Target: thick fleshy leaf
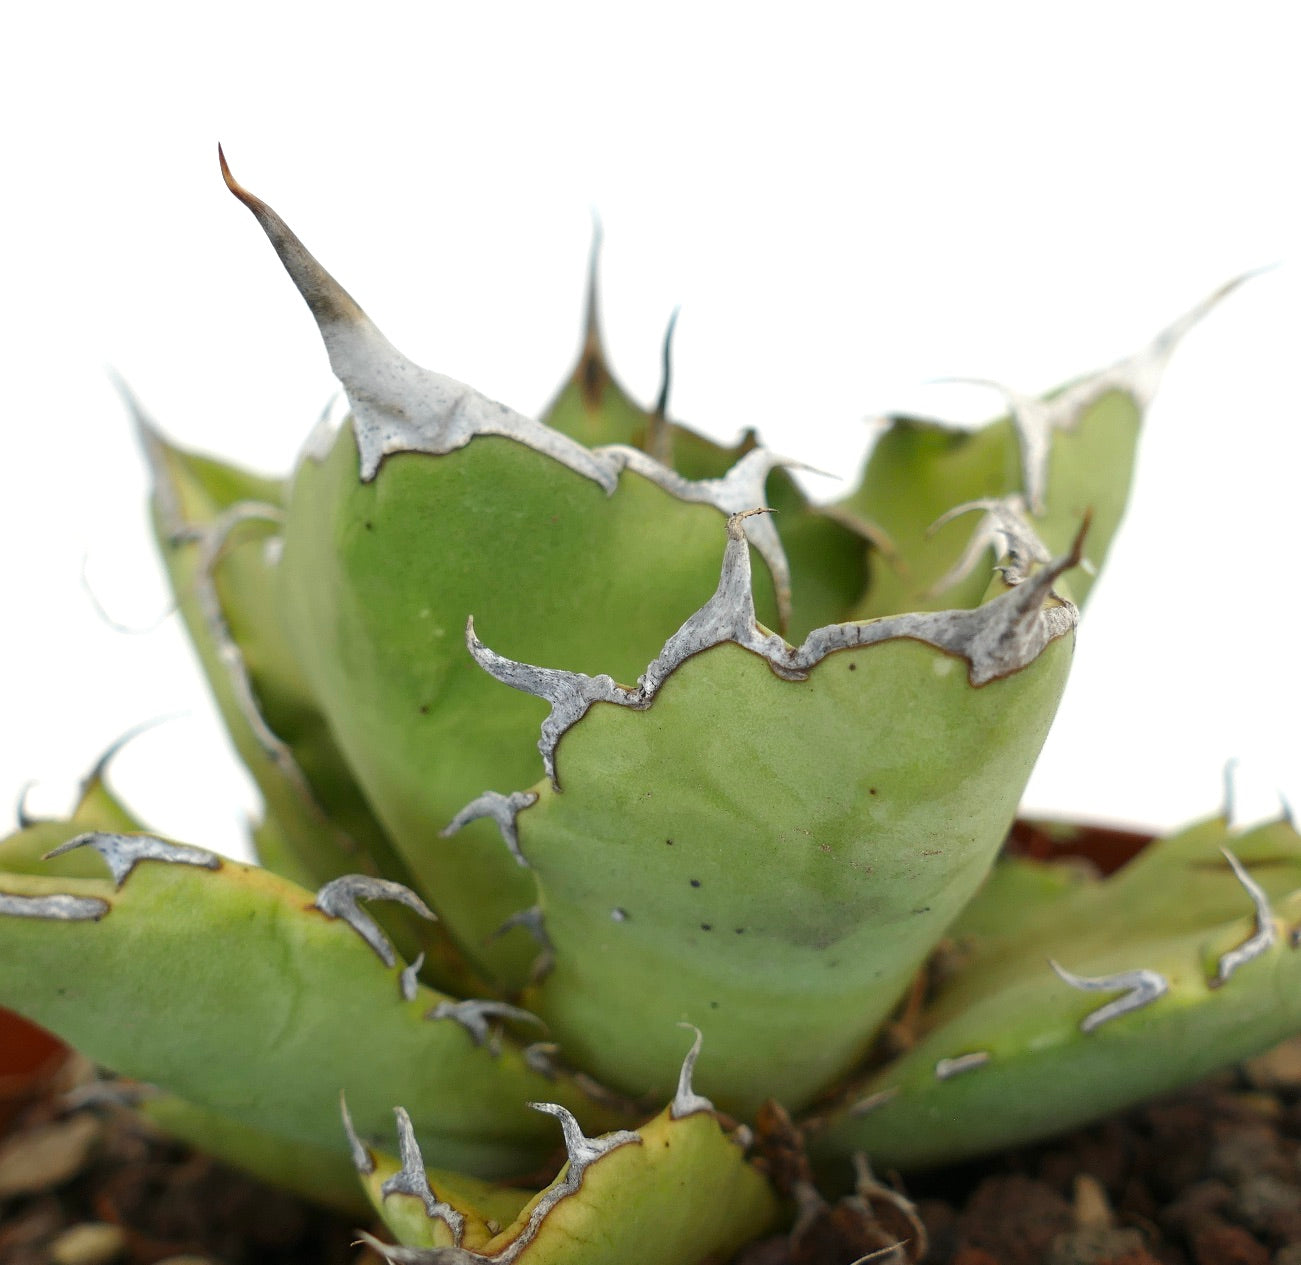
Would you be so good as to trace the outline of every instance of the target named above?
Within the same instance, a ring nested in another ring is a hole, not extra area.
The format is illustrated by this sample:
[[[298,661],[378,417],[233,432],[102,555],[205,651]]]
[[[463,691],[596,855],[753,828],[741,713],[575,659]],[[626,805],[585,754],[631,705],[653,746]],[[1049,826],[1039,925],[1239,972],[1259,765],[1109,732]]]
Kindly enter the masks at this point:
[[[346,873],[381,874],[410,886],[411,877],[357,786],[303,676],[299,660],[289,645],[277,605],[275,565],[281,543],[283,486],[215,460],[184,451],[165,440],[130,400],[153,475],[155,532],[179,608],[231,738],[263,797],[264,817],[252,832],[261,863],[305,886],[315,886]],[[380,918],[408,956],[424,951],[427,977],[445,986],[481,987],[442,927],[419,924],[400,910],[386,909]]]
[[[490,1182],[446,1169],[424,1169],[423,1164],[405,1165],[398,1157],[361,1146],[363,1162],[359,1180],[373,1212],[377,1213],[399,1244],[421,1248],[457,1246],[458,1230],[461,1247],[480,1248],[512,1224],[537,1192],[529,1188]],[[431,1206],[443,1204],[443,1215],[430,1216]],[[411,1129],[402,1112],[400,1128]]]
[[[220,1161],[248,1172],[264,1181],[353,1216],[364,1216],[368,1206],[349,1156],[339,1146],[321,1147],[292,1141],[187,1102],[171,1094],[151,1093],[143,1095],[138,1105],[139,1114],[170,1137],[194,1147]]]
[[[798,649],[756,625],[748,598],[748,553],[734,522],[716,597],[670,641],[633,690],[513,664],[486,650],[476,652],[488,670],[521,689],[549,690],[554,710],[543,740],[554,747],[559,789],[543,783],[513,818],[520,850],[536,877],[555,967],[527,996],[572,1059],[628,1093],[664,1093],[676,1072],[673,1023],[686,1018],[706,1032],[704,1086],[727,1110],[749,1115],[769,1095],[797,1108],[832,1083],[861,1055],[909,980],[991,866],[1054,713],[1069,665],[1074,611],[1047,595],[1069,557],[975,611],[818,629]]]
[[[371,1199],[404,1249],[375,1248],[393,1261],[450,1265],[507,1264],[521,1258],[539,1265],[660,1265],[668,1260],[680,1265],[728,1259],[736,1249],[773,1227],[781,1208],[766,1178],[745,1159],[743,1146],[723,1132],[707,1100],[680,1094],[671,1106],[638,1129],[587,1139],[564,1109],[552,1104],[534,1104],[561,1119],[568,1158],[553,1182],[529,1198],[527,1193],[469,1182],[459,1174],[427,1170],[405,1113],[398,1112],[402,1161],[357,1147],[357,1155]]]
[[[1074,879],[1051,888],[1034,878],[1039,862],[1006,861],[953,930],[959,941],[943,982],[921,1018],[922,1037],[908,1053],[858,1086],[814,1141],[829,1159],[863,1148],[883,1166],[910,1168],[933,1165],[1046,1136],[1178,1087],[1269,1046],[1301,1028],[1301,837],[1286,820],[1236,835],[1218,818],[1157,842],[1108,880],[1085,882]],[[1023,908],[1000,927],[1000,912],[1015,909],[1030,884],[1042,890],[1032,916]]]
[[[408,454],[390,457],[373,483],[358,481],[356,445],[346,430],[325,463],[304,462],[295,485],[281,564],[291,631],[342,746],[425,894],[479,965],[519,984],[526,978],[538,947],[519,932],[490,940],[502,923],[534,901],[533,885],[490,830],[474,827],[449,841],[440,835],[461,809],[485,790],[511,791],[537,777],[536,733],[546,710],[531,698],[500,689],[475,666],[463,643],[467,618],[495,637],[520,637],[536,660],[635,674],[678,622],[707,596],[716,575],[719,513],[705,506],[684,504],[636,474],[625,474],[614,497],[545,456],[507,438],[481,438],[448,457]]]
[[[189,453],[166,441],[131,400],[143,446],[153,474],[155,531],[179,607],[234,743],[258,785],[293,879],[311,884],[375,866],[374,854],[389,862],[391,849],[344,766],[283,634],[275,607],[273,577],[284,499],[284,486],[209,458]]]
[[[800,640],[815,628],[856,618],[854,613],[867,589],[872,543],[887,543],[870,524],[857,524],[851,516],[836,516],[811,502],[788,471],[778,469],[770,475],[768,504],[773,510],[791,571],[791,618],[783,632],[790,640]]]
[[[16,873],[98,879],[104,875],[103,861],[87,849],[78,849],[47,859],[46,855],[80,835],[95,831],[132,833],[143,830],[143,826],[118,798],[107,784],[108,767],[117,751],[133,735],[129,735],[110,748],[81,783],[76,804],[67,819],[29,819],[21,807],[19,829],[0,841],[0,873]]]
[[[556,1098],[599,1127],[613,1117],[562,1078],[531,1070],[516,1044],[479,1040],[453,1002],[380,961],[383,933],[364,917],[349,919],[348,902],[332,903],[263,870],[143,836],[95,835],[88,841],[111,860],[120,881],[0,874],[0,1003],[34,1019],[118,1074],[155,1083],[197,1106],[284,1140],[326,1149],[343,1146],[334,1106],[345,1089],[360,1128],[372,1134],[385,1127],[394,1094],[406,1101],[436,1162],[491,1175],[527,1171],[546,1153],[548,1130],[523,1104],[540,1096]],[[426,1018],[442,1004],[453,1006],[445,1018]]]
[[[723,445],[669,419],[668,410],[672,369],[672,351],[676,312],[668,323],[662,348],[662,377],[657,402],[651,411],[636,403],[611,370],[605,351],[599,315],[599,264],[601,237],[599,227],[595,230],[589,261],[583,340],[577,363],[557,395],[541,417],[545,424],[589,447],[615,444],[636,447],[690,480],[719,479],[758,444],[750,430],[733,446]]]
[[[1036,400],[1003,389],[1011,408],[1009,415],[976,431],[909,417],[891,417],[869,456],[858,487],[837,508],[849,519],[868,520],[886,533],[898,551],[894,564],[874,566],[871,589],[853,615],[864,619],[903,611],[975,605],[998,558],[993,550],[982,550],[986,562],[947,583],[967,548],[968,534],[959,523],[936,527],[939,519],[959,505],[1017,497],[1050,553],[1065,550],[1083,515],[1092,516],[1087,555],[1092,571],[1073,577],[1075,599],[1083,606],[1106,557],[1127,502],[1142,419],[1167,362],[1181,338],[1246,276],[1226,284],[1158,335],[1150,345],[1134,355]]]
[[[542,416],[544,424],[590,448],[610,444],[629,445],[648,452],[656,418],[635,402],[610,370],[604,349],[599,316],[599,265],[601,234],[598,226],[594,231],[589,259],[583,341],[578,361],[562,388]]]
[[[547,425],[589,447],[607,444],[627,444],[646,451],[648,422],[653,422],[654,418],[633,401],[608,369],[599,342],[593,344],[589,334],[574,372],[541,418]]]
[[[607,365],[597,311],[597,273],[599,235],[592,252],[583,348],[576,366],[542,421],[587,445],[620,444],[635,446],[690,480],[718,480],[759,445],[754,431],[748,431],[732,446],[722,445],[672,420],[668,414],[674,321],[670,322],[663,346],[663,377],[655,410],[647,412],[634,403]],[[766,496],[757,501],[777,511],[776,525],[789,565],[790,602],[785,634],[798,638],[814,628],[847,618],[866,587],[869,543],[874,533],[855,529],[853,517],[842,520],[813,506],[794,479],[780,467],[767,475]]]
[[[896,417],[874,446],[858,490],[840,508],[848,514],[866,514],[886,532],[898,551],[895,561],[878,560],[872,570],[872,583],[855,616],[867,619],[901,611],[973,606],[979,602],[997,558],[987,549],[980,564],[950,585],[939,583],[956,567],[970,539],[973,521],[965,517],[931,530],[944,513],[963,503],[997,500],[1017,492],[1021,481],[1015,428],[1007,418],[972,432],[934,422]],[[1067,546],[1085,512],[1092,512],[1087,554],[1096,569],[1102,564],[1127,500],[1142,414],[1131,398],[1114,389],[1088,408],[1075,429],[1055,436],[1050,463],[1049,512],[1033,526],[1050,551]],[[1077,601],[1087,597],[1093,580],[1081,571],[1071,578]]]
[[[722,515],[760,503],[770,458],[753,452],[725,480],[695,485],[633,448],[594,450],[411,362],[391,345],[271,209],[226,174],[229,185],[260,222],[314,315],[353,412],[337,436],[316,436],[292,484],[281,564],[287,626],[297,655],[347,759],[422,890],[478,965],[517,985],[528,976],[537,946],[518,934],[494,937],[505,921],[531,902],[531,883],[489,833],[475,827],[449,844],[439,836],[462,807],[485,790],[506,791],[533,780],[537,703],[495,690],[466,656],[460,636],[471,615],[495,636],[520,640],[533,658],[581,670],[635,671],[714,584],[716,528]],[[754,544],[781,579],[781,544],[770,524],[755,524]]]

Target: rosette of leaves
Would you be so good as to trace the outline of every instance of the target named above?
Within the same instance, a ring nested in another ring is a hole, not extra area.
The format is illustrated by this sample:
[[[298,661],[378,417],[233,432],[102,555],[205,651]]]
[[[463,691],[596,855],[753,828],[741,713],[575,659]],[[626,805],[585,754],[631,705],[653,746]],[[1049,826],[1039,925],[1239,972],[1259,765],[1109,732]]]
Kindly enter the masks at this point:
[[[766,1233],[847,1233],[854,1248],[921,1252],[920,1224],[867,1166],[922,1167],[1038,1137],[1193,1079],[1301,1028],[1301,845],[1287,820],[1236,835],[1218,818],[1163,841],[1105,882],[1060,865],[998,858],[1066,681],[1079,614],[1124,510],[1143,412],[1179,336],[1221,296],[1217,293],[1135,356],[1037,399],[1008,391],[1009,415],[974,432],[914,418],[891,418],[847,498],[819,507],[753,436],[728,449],[682,427],[632,402],[605,365],[592,295],[582,359],[544,419],[531,420],[402,356],[268,205],[238,185],[222,160],[227,185],[258,221],[314,316],[349,408],[314,432],[289,480],[271,480],[177,447],[135,409],[155,482],[154,521],[178,601],[224,717],[265,801],[253,866],[147,832],[94,773],[69,820],[28,822],[0,848],[0,1000],[152,1091],[141,1108],[173,1133],[328,1202],[353,1207],[363,1191],[399,1243],[382,1248],[393,1261],[686,1262],[721,1259]]]

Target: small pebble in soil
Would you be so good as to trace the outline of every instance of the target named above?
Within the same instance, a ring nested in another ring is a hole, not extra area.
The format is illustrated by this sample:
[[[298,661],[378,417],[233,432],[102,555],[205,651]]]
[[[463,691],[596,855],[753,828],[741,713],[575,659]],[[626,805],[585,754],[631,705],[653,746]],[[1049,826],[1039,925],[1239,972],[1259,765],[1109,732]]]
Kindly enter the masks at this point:
[[[9,1138],[0,1148],[0,1198],[42,1191],[67,1181],[82,1169],[93,1146],[102,1132],[97,1118],[83,1114],[45,1124]]]
[[[103,1222],[88,1222],[73,1226],[63,1232],[49,1245],[48,1252],[52,1265],[106,1265],[120,1256],[126,1247],[126,1237],[121,1227]]]

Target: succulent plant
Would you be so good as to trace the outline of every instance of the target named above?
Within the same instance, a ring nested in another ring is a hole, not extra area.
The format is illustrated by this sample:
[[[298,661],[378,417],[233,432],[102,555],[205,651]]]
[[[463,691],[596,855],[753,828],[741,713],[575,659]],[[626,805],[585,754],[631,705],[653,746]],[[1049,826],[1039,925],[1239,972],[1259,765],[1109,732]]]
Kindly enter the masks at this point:
[[[400,1245],[381,1248],[392,1261],[677,1262],[720,1260],[768,1233],[837,1234],[855,1250],[920,1251],[921,1225],[867,1164],[908,1171],[1044,1136],[1194,1079],[1301,1029],[1301,841],[1287,818],[1241,833],[1217,817],[1162,840],[1105,880],[1075,864],[999,855],[1066,681],[1079,614],[1123,515],[1144,410],[1177,340],[1237,282],[1224,287],[1134,356],[1037,399],[1006,391],[1008,415],[977,431],[895,416],[876,438],[854,491],[834,506],[810,502],[783,459],[748,438],[726,448],[668,420],[667,389],[647,412],[610,375],[592,312],[580,364],[540,422],[405,359],[267,205],[237,184],[222,160],[227,185],[263,228],[317,323],[349,409],[320,423],[289,481],[267,479],[175,446],[132,405],[153,477],[156,532],[183,614],[227,725],[264,798],[253,866],[147,833],[94,771],[68,821],[26,821],[0,848],[0,1001],[66,1038],[116,1074],[152,1086],[140,1109],[171,1132],[326,1202],[357,1209],[362,1190]]]

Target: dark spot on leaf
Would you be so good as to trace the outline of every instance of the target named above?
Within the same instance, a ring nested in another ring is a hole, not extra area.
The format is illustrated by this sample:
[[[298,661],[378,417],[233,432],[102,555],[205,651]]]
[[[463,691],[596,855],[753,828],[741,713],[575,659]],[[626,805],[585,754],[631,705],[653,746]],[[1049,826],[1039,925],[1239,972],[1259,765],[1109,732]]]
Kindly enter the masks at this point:
[[[713,930],[712,925],[713,924],[704,923],[700,924],[701,930],[708,932]]]
[[[869,794],[875,796],[878,792],[876,787],[869,787]]]
[[[427,715],[430,710],[429,704],[421,704],[418,709],[421,715]]]
[[[747,930],[743,927],[736,927],[735,930],[735,934],[743,934]]]
[[[369,531],[373,531],[373,523],[369,520],[364,520],[364,526],[365,530]]]
[[[930,911],[930,907],[928,906],[926,907],[917,908],[910,911],[914,914],[924,914]]]
[[[690,885],[694,888],[699,888],[701,885],[701,881],[693,878],[694,879],[690,879]]]
[[[673,846],[674,840],[670,838],[665,840],[666,845]]]
[[[720,1004],[716,1001],[711,1001],[709,1004],[711,1009],[718,1009]]]
[[[856,670],[856,663],[851,661],[848,665],[848,668],[851,672]]]

